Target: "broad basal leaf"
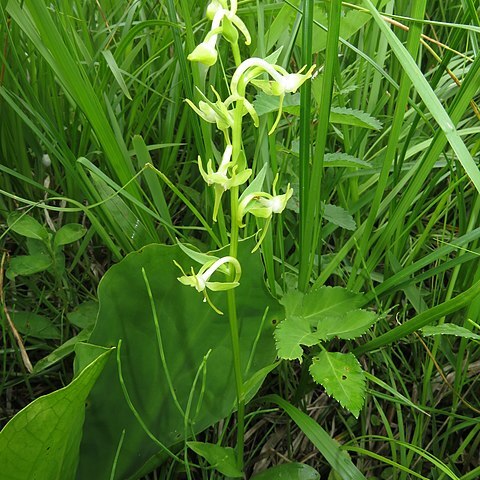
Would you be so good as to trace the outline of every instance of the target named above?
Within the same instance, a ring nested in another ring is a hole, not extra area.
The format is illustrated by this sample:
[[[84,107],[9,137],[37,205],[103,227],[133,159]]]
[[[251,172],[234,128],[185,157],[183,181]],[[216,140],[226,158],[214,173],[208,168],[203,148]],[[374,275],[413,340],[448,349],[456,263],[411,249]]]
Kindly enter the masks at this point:
[[[171,246],[153,244],[128,255],[106,273],[100,284],[98,293],[100,309],[90,343],[107,346],[116,345],[122,340],[120,355],[123,383],[132,403],[146,426],[163,445],[171,447],[222,419],[234,410],[236,403],[234,370],[226,292],[210,292],[212,301],[225,315],[218,315],[203,299],[202,294],[178,282],[179,270],[173,262],[178,262],[186,271],[198,265],[177,245]],[[119,442],[125,430],[121,451],[116,467],[116,478],[124,480],[140,478],[160,464],[166,452],[147,435],[127,404],[119,379],[119,366],[112,357],[92,391],[86,417],[79,469],[78,480],[85,480],[109,478]],[[255,242],[251,240],[240,243],[238,256],[242,267],[240,285],[235,289],[240,335],[240,352],[244,381],[249,391],[246,401],[255,393],[275,360],[274,327],[282,318],[279,303],[268,294],[263,281],[263,266],[259,252],[250,254]],[[228,254],[228,247],[211,255],[221,257]],[[77,359],[80,363],[87,352],[77,350]],[[144,273],[151,288],[153,307],[147,289]],[[158,321],[159,339],[153,314],[155,310]],[[177,402],[171,397],[170,380]]]
[[[351,353],[346,354],[333,352],[322,351],[318,356],[314,358],[309,370],[314,380],[325,388],[326,392],[334,398],[344,407],[350,411],[357,419],[364,402],[366,386],[365,375],[356,357]]]
[[[22,410],[8,423],[0,433],[0,476],[2,480],[59,480],[74,479],[77,465],[85,411],[85,402],[90,391],[105,364],[110,353],[110,349],[103,349],[99,356],[91,361],[68,386],[35,400]]]

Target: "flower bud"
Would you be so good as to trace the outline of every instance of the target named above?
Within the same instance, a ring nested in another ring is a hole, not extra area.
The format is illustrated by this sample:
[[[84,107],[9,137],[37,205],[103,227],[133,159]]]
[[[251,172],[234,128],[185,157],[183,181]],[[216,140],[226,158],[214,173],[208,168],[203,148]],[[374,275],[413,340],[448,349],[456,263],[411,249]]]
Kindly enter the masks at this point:
[[[211,42],[202,42],[188,55],[187,60],[194,61],[202,63],[207,66],[211,66],[215,64],[217,60],[218,56],[217,51],[215,47],[215,43]]]

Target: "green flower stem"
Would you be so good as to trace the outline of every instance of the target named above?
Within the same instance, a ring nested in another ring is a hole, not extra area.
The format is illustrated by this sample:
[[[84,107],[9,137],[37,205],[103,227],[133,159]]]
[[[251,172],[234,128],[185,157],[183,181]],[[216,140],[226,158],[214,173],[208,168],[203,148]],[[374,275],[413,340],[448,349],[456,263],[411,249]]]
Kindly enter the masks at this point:
[[[236,305],[236,296],[235,289],[227,290],[227,296],[229,319],[232,344],[237,400],[237,465],[239,469],[243,469],[244,434],[245,428],[245,402],[243,392],[243,379],[241,363],[239,332],[239,328]],[[239,219],[237,218],[239,193],[238,185],[230,188],[231,220],[230,243],[230,256],[237,258],[238,250],[239,228]],[[234,117],[234,125],[232,129],[232,158],[234,162],[237,162],[242,152],[242,129],[243,107],[243,98],[236,102]],[[242,97],[244,94],[244,86],[242,81],[239,87]]]
[[[243,392],[243,377],[242,373],[240,349],[239,328],[236,305],[236,295],[235,288],[227,291],[228,310],[233,354],[237,401],[237,465],[239,469],[243,469],[244,432],[245,428],[245,402]],[[232,187],[230,191],[231,207],[231,228],[230,251],[230,256],[236,258],[238,251],[238,237],[239,231],[237,215],[238,207],[238,187]]]
[[[232,51],[234,58],[234,60],[237,68],[241,63],[242,61],[241,59],[240,52],[239,48],[238,43],[234,43],[236,44],[231,44]]]

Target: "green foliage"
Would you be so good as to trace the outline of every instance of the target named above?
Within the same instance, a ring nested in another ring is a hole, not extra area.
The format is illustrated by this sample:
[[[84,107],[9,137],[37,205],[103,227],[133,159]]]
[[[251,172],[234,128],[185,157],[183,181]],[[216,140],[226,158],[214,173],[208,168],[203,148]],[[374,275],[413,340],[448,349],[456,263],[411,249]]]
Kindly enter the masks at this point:
[[[357,419],[365,399],[366,380],[362,368],[355,356],[351,353],[347,354],[323,351],[313,358],[312,363],[309,370],[314,380],[325,388],[326,392],[337,400],[342,406],[350,411]]]
[[[37,399],[16,415],[4,428],[0,433],[0,463],[2,467],[2,480],[22,480],[29,478],[40,480],[61,480],[75,478],[85,412],[85,402],[90,391],[105,365],[112,349],[107,349],[88,364],[68,386]]]
[[[187,442],[187,446],[206,460],[214,468],[220,473],[228,477],[238,478],[243,477],[243,474],[236,465],[235,453],[233,449],[228,447],[222,447],[218,445],[199,442]]]
[[[333,437],[319,424],[313,419],[277,394],[266,396],[265,400],[276,404],[286,412],[289,416],[299,427],[306,436],[315,446],[331,467],[343,480],[365,480],[365,476],[361,472],[354,464],[349,455]]]
[[[65,266],[65,258],[61,247],[68,244],[76,242],[84,236],[87,231],[82,225],[76,224],[68,224],[63,226],[55,233],[50,232],[32,217],[28,215],[14,212],[7,217],[7,224],[11,230],[28,238],[27,245],[30,255],[24,256],[20,255],[12,258],[7,273],[8,278],[13,279],[19,275],[29,276],[47,270],[51,271],[52,274],[58,278],[63,275]]]
[[[287,463],[270,468],[252,477],[252,480],[319,480],[320,476],[316,470],[306,464],[294,463]]]
[[[12,314],[12,319],[18,331],[28,337],[32,337],[40,339],[60,339],[61,335],[59,328],[52,324],[51,320],[43,316],[29,312],[23,312],[17,311]]]
[[[232,412],[235,404],[235,388],[231,381],[233,373],[233,359],[228,321],[216,313],[205,303],[194,289],[182,288],[177,279],[179,272],[174,260],[185,268],[192,263],[190,259],[179,246],[152,245],[128,256],[105,275],[99,288],[100,312],[89,342],[111,347],[122,340],[121,358],[122,382],[119,381],[118,366],[112,358],[92,392],[86,419],[78,478],[102,477],[108,475],[122,431],[126,433],[116,471],[121,478],[130,478],[163,449],[159,445],[170,447],[211,425]],[[259,253],[250,254],[253,244],[252,240],[240,243],[239,258],[244,270],[238,290],[238,316],[240,324],[240,349],[243,375],[246,382],[267,366],[266,375],[275,358],[272,321],[280,315],[278,303],[266,292],[262,277],[262,267]],[[126,402],[124,393],[128,394],[132,405],[156,441],[149,437]],[[225,310],[225,292],[212,292],[212,300],[221,310]],[[262,378],[256,376],[254,389],[250,392],[248,400],[260,386]],[[155,314],[152,310],[145,279],[151,287]],[[80,362],[86,352],[78,353]],[[220,256],[225,252],[219,251],[212,254]]]
[[[301,361],[304,353],[302,347],[312,347],[330,339],[336,338],[349,340],[361,336],[378,320],[375,313],[357,308],[362,302],[362,295],[353,293],[339,287],[321,287],[312,289],[309,293],[304,294],[296,290],[287,292],[282,299],[286,317],[276,328],[275,335],[277,351],[280,358],[291,360],[297,359]],[[354,415],[358,417],[365,398],[365,378],[360,365],[353,354],[332,353],[322,350],[313,360],[309,370],[314,380],[325,388],[328,394],[332,396]]]
[[[449,335],[471,339],[480,340],[480,335],[473,332],[464,327],[454,324],[446,323],[439,325],[422,327],[421,331],[424,336]]]

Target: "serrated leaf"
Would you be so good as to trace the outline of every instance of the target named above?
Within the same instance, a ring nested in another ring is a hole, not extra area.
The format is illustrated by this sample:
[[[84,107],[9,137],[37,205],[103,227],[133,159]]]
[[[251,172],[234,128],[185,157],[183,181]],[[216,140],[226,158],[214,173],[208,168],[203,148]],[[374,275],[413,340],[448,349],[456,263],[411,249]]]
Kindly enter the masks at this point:
[[[340,287],[321,286],[321,287],[312,289],[309,293],[305,294],[302,306],[303,316],[315,324],[322,317],[330,315],[339,315],[347,312],[359,307],[362,302],[362,294],[355,293]]]
[[[465,338],[480,340],[480,335],[476,334],[472,332],[466,328],[450,323],[446,323],[441,325],[423,327],[421,330],[424,336],[447,335],[452,335]]]
[[[7,219],[7,224],[11,230],[17,233],[26,237],[35,239],[40,240],[44,242],[48,242],[48,231],[36,220],[32,217],[28,215],[17,212],[12,212]]]
[[[342,107],[332,107],[330,114],[330,122],[332,123],[343,124],[377,130],[382,130],[383,124],[379,120],[364,111]]]
[[[345,153],[339,152],[329,153],[325,154],[324,159],[324,167],[349,168],[371,168],[371,165],[367,162]]]
[[[352,216],[346,210],[341,207],[329,204],[324,204],[324,208],[323,215],[326,220],[336,225],[348,230],[354,230],[357,228],[356,223]]]
[[[17,330],[24,335],[41,339],[61,339],[61,332],[49,319],[43,316],[29,312],[12,312],[12,320]]]
[[[235,453],[233,448],[220,446],[215,444],[199,442],[187,442],[188,447],[205,459],[208,463],[222,474],[226,476],[236,478],[243,477],[243,473],[237,468]]]
[[[35,273],[41,272],[49,268],[52,264],[52,260],[50,256],[39,254],[34,255],[30,255],[13,257],[10,262],[10,264],[6,274],[7,278],[12,279],[18,275],[31,275]]]
[[[309,370],[314,380],[325,388],[326,392],[348,410],[357,418],[364,403],[366,388],[366,382],[364,373],[356,357],[351,353],[344,354],[342,353],[322,351],[318,356],[314,358]]]
[[[317,325],[317,333],[321,339],[327,340],[336,337],[342,339],[352,339],[362,335],[374,324],[377,319],[376,313],[360,309],[356,309],[339,316],[328,316],[321,319]]]
[[[54,246],[57,247],[75,242],[84,236],[88,229],[79,224],[71,223],[63,226],[57,231],[54,237]]]
[[[284,307],[286,319],[278,325],[274,333],[276,342],[277,354],[282,359],[301,359],[303,352],[302,346],[313,346],[321,341],[336,337],[343,339],[351,339],[359,336],[366,332],[371,325],[375,322],[377,317],[375,313],[356,308],[362,303],[362,294],[354,293],[340,287],[332,287],[324,286],[312,289],[309,293],[305,294],[297,290],[289,290],[280,301]]]
[[[278,357],[287,360],[301,360],[303,353],[301,346],[313,346],[319,342],[319,338],[316,332],[312,332],[309,322],[301,317],[295,318],[288,318],[279,324],[275,330],[274,334]]]

